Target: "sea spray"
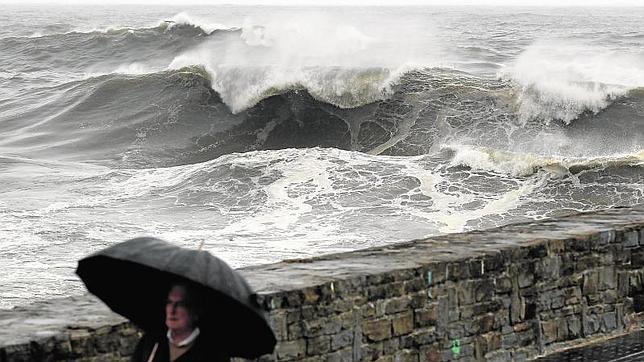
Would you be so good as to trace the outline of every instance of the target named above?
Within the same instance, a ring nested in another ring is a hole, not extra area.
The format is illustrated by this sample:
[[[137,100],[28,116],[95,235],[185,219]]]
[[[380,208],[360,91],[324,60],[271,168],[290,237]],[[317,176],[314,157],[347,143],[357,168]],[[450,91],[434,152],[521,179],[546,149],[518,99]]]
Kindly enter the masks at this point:
[[[612,49],[608,46],[600,46],[571,41],[557,40],[540,40],[531,45],[505,70],[500,74],[517,83],[517,96],[518,111],[522,120],[526,122],[533,119],[540,119],[545,121],[560,120],[568,124],[585,112],[597,113],[604,109],[617,98],[625,95],[631,90],[644,86],[644,52],[639,49]]]

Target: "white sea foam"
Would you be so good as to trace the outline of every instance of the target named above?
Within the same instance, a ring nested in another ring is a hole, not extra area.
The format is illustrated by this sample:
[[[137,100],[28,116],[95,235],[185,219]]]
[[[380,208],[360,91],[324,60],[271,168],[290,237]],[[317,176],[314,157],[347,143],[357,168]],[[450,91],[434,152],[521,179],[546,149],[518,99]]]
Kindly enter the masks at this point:
[[[469,167],[475,170],[480,170],[515,176],[527,176],[542,171],[548,172],[552,176],[556,178],[562,178],[570,175],[569,168],[574,167],[585,169],[625,165],[638,166],[644,166],[644,150],[635,151],[631,153],[589,157],[570,157],[554,155],[544,155],[529,153],[522,153],[503,150],[465,145],[450,145],[443,147],[456,152],[450,164],[454,166],[460,165]]]
[[[221,23],[211,22],[189,14],[185,12],[180,12],[171,18],[163,21],[159,23],[159,25],[168,24],[168,30],[177,25],[188,25],[193,26],[199,28],[207,34],[210,34],[216,30],[231,29],[232,27],[226,25]]]
[[[523,121],[538,119],[549,121],[556,119],[569,123],[584,112],[597,113],[606,107],[616,98],[624,95],[630,90],[644,86],[644,52],[639,49],[632,50],[614,49],[565,41],[549,41],[541,40],[527,48],[501,75],[517,82],[518,90],[517,98],[520,115]]]
[[[265,19],[246,18],[239,32],[207,41],[196,48],[177,56],[168,67],[172,69],[201,64],[211,75],[213,87],[234,113],[251,107],[264,98],[290,90],[305,89],[317,99],[345,108],[354,107],[387,97],[392,83],[413,64],[432,65],[438,61],[426,56],[418,58],[412,49],[421,49],[426,52],[438,44],[414,44],[414,35],[401,29],[383,29],[381,24],[357,24],[349,19],[307,13],[288,16],[276,16]],[[401,41],[402,34],[407,37],[406,41]]]

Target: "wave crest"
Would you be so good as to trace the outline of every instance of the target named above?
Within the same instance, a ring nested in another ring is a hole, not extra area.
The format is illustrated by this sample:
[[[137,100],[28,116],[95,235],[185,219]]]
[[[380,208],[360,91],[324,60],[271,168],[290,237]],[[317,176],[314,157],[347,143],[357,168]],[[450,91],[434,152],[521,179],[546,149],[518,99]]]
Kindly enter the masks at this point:
[[[544,170],[557,178],[562,178],[570,174],[572,169],[576,172],[587,169],[627,166],[644,166],[644,150],[636,151],[631,153],[583,158],[579,157],[552,156],[527,153],[514,152],[483,147],[464,145],[452,145],[442,147],[454,153],[451,163],[452,166],[465,166],[477,170],[487,171],[515,176],[528,176]]]
[[[186,26],[196,28],[201,30],[205,34],[209,35],[219,30],[230,31],[238,30],[240,28],[230,26],[220,23],[215,23],[204,21],[189,15],[185,12],[180,12],[169,19],[161,21],[158,26],[169,30],[181,26]]]
[[[413,58],[398,49],[399,43],[387,38],[382,29],[358,28],[351,24],[325,16],[302,15],[295,18],[284,19],[278,16],[259,22],[247,17],[239,31],[223,33],[174,58],[169,67],[174,69],[192,65],[201,65],[211,73],[213,87],[235,114],[252,106],[262,99],[291,90],[305,89],[317,99],[344,108],[352,108],[386,98],[390,93],[390,86],[409,68]]]
[[[609,50],[593,46],[587,46],[565,42],[546,42],[542,41],[532,45],[518,57],[514,64],[501,74],[502,78],[508,79],[515,83],[519,118],[524,122],[536,119],[547,121],[560,120],[568,124],[584,113],[589,112],[596,114],[607,107],[616,99],[625,95],[631,90],[644,86],[644,51],[631,52],[624,50]]]

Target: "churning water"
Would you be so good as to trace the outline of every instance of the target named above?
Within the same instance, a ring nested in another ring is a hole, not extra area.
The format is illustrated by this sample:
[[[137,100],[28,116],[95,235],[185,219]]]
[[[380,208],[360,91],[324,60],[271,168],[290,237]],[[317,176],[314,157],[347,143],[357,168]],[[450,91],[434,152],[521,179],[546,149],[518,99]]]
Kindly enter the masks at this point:
[[[1,272],[0,309],[37,299],[83,293],[83,287],[73,273],[77,260],[93,251],[138,235],[152,235],[189,247],[204,246],[236,267],[361,248],[445,233],[484,228],[581,211],[644,203],[644,9],[540,8],[290,8],[218,6],[204,8],[80,7],[6,7],[0,16],[0,268]]]

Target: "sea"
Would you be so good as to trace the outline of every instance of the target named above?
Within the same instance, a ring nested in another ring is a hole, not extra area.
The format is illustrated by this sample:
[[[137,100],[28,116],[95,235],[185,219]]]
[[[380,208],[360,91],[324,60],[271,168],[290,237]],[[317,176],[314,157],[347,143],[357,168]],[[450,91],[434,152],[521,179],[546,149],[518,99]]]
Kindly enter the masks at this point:
[[[543,7],[395,7],[141,6],[1,5],[0,20],[0,308],[6,309],[40,300],[86,293],[74,272],[79,258],[135,236],[155,236],[187,248],[204,248],[235,267],[334,253],[599,209],[644,203],[644,7],[627,8]]]

